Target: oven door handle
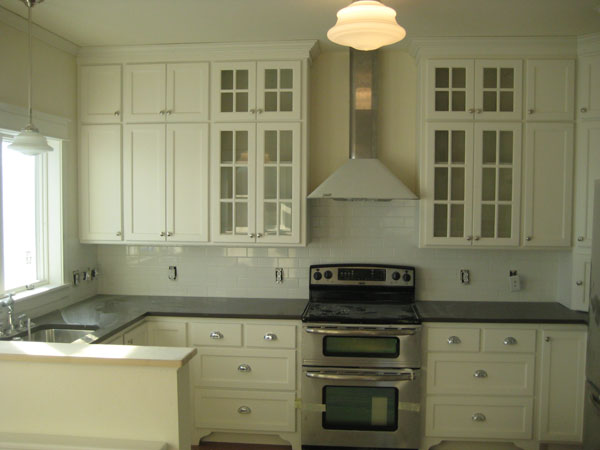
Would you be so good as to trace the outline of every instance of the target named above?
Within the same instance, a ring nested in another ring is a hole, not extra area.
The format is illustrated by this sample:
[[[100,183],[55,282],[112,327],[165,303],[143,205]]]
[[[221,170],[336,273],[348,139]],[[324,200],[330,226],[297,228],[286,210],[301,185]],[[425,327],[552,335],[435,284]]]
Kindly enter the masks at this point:
[[[359,329],[361,328],[353,329],[318,328],[308,327],[304,329],[307,333],[314,334],[337,336],[343,335],[344,336],[408,336],[416,334],[416,329],[412,328],[386,329]]]
[[[416,379],[414,371],[394,375],[360,374],[361,373],[354,374],[332,373],[315,372],[307,371],[305,377],[317,379],[345,381],[413,381]]]

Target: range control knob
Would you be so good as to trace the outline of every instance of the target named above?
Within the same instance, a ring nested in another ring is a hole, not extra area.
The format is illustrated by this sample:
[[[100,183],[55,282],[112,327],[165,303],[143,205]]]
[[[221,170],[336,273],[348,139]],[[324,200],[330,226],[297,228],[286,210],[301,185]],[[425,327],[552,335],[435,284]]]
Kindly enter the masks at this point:
[[[315,272],[313,276],[314,279],[318,281],[319,280],[321,280],[322,276],[323,275],[319,272]]]
[[[412,278],[410,274],[408,273],[404,273],[402,277],[403,281],[408,283],[409,282],[410,282]]]
[[[400,278],[400,273],[396,271],[392,273],[392,278],[394,281],[398,281]]]
[[[324,273],[324,277],[329,280],[330,279],[332,278],[333,274],[330,270],[326,270]]]

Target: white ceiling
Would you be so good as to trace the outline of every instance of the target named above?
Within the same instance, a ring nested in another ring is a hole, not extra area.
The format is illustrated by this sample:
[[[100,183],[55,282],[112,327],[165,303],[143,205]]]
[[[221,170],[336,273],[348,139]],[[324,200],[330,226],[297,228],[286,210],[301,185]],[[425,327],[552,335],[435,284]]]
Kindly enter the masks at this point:
[[[319,39],[322,47],[328,49],[339,48],[326,40],[326,32],[335,22],[335,11],[349,4],[351,0],[47,0],[33,9],[33,22],[80,46],[102,45],[294,40],[301,39]],[[571,36],[600,32],[600,0],[384,0],[385,4],[394,8],[398,14],[398,22],[407,29],[408,37],[483,36]],[[25,17],[27,9],[19,0],[0,0],[0,6]]]

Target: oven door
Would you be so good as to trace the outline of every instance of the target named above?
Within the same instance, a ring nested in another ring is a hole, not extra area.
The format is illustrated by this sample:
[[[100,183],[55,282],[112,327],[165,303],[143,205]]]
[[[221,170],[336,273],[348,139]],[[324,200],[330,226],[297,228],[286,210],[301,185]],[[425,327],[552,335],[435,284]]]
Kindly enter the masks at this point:
[[[421,326],[417,325],[400,326],[396,325],[367,326],[351,325],[304,325],[303,348],[303,365],[349,367],[420,367],[421,341]]]
[[[304,367],[302,382],[302,444],[320,446],[360,446],[372,448],[416,449],[419,443],[420,393],[419,370],[407,369],[348,369],[342,368]]]

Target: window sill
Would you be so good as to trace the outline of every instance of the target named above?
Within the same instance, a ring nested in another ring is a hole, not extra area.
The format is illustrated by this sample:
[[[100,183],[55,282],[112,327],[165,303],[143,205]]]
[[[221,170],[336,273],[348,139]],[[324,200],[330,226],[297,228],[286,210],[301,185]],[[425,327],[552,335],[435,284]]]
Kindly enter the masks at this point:
[[[60,285],[44,285],[31,290],[22,291],[14,295],[15,302],[32,299],[37,297],[41,295],[45,295],[67,289],[71,285],[67,284],[62,284]]]

